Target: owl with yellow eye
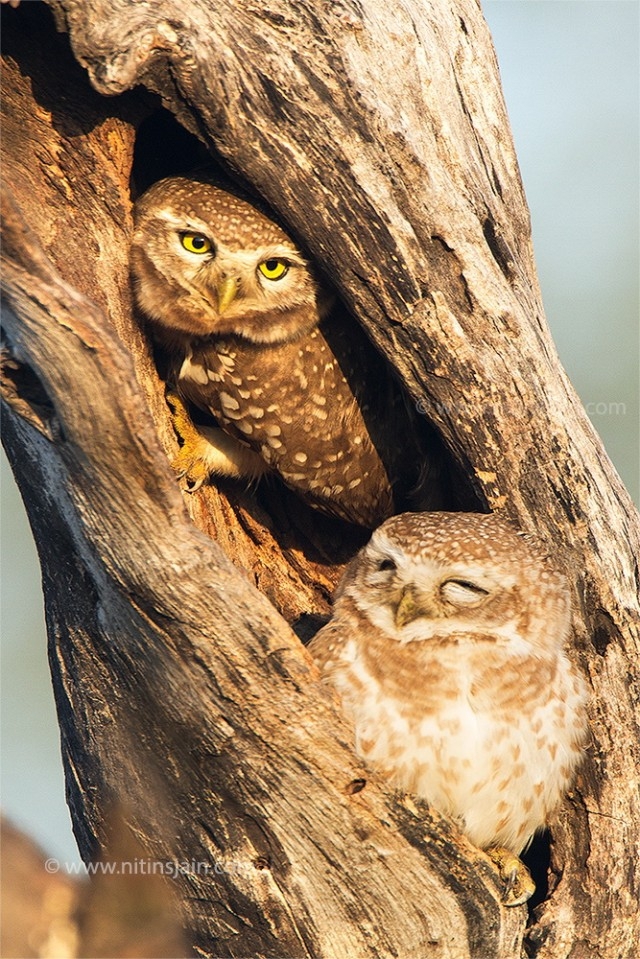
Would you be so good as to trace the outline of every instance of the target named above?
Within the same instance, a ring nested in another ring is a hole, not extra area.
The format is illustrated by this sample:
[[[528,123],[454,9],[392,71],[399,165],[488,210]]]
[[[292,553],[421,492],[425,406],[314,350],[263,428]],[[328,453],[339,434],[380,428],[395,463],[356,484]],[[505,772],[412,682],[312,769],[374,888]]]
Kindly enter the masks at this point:
[[[441,508],[443,499],[439,448],[361,329],[341,309],[297,246],[276,222],[247,200],[203,177],[174,177],[156,182],[136,203],[132,266],[137,302],[171,357],[173,385],[182,402],[174,402],[176,428],[184,443],[174,466],[192,490],[214,475],[250,480],[276,475],[314,509],[371,529],[400,507],[419,509]],[[187,403],[211,417],[211,422],[195,427],[187,415]]]

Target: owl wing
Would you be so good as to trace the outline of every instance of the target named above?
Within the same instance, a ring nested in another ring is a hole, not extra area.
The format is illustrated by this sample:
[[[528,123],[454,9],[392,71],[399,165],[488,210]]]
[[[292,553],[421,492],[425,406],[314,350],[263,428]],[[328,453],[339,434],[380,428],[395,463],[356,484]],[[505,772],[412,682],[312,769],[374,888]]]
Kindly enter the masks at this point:
[[[336,655],[343,644],[345,632],[343,626],[337,625],[335,619],[332,619],[316,633],[307,648],[320,670],[324,679],[330,682],[336,660]]]
[[[453,506],[445,447],[439,437],[413,400],[401,388],[394,373],[359,327],[337,306],[328,319],[322,323],[321,329],[348,382],[362,416],[372,446],[385,471],[392,495],[389,511],[380,516],[379,521],[397,512],[447,509]]]
[[[186,399],[215,419],[235,440],[262,456],[269,469],[279,475],[285,483],[313,507],[342,520],[372,529],[393,512],[392,490],[385,467],[370,436],[362,411],[341,367],[320,333],[303,344],[299,341],[262,348],[245,342],[203,341],[191,349],[178,374],[179,390]]]

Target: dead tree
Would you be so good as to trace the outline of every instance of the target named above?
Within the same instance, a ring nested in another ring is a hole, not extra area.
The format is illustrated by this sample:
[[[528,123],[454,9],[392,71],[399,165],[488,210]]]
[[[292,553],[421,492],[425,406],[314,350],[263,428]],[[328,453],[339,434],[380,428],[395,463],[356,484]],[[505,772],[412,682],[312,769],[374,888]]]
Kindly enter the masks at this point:
[[[41,561],[52,667],[72,821],[85,860],[105,851],[111,808],[122,808],[137,841],[155,861],[216,864],[209,872],[185,868],[174,877],[191,943],[198,956],[516,958],[526,933],[529,953],[544,958],[630,956],[638,939],[639,809],[637,516],[561,368],[544,320],[532,254],[528,216],[488,31],[476,1],[314,0],[156,0],[152,5],[120,0],[55,0],[50,9],[31,2],[5,11],[4,126],[5,443],[28,510]],[[184,500],[167,463],[174,441],[149,340],[132,312],[128,267],[133,168],[136,183],[193,166],[202,150],[261,194],[321,265],[351,311],[445,441],[466,508],[499,509],[549,542],[576,582],[575,656],[593,684],[592,745],[577,786],[550,830],[548,895],[527,921],[527,909],[504,909],[493,867],[450,823],[377,780],[354,755],[350,737],[291,624],[325,612],[341,563],[359,544],[327,522],[316,522],[275,497],[261,502],[245,490],[213,487]]]

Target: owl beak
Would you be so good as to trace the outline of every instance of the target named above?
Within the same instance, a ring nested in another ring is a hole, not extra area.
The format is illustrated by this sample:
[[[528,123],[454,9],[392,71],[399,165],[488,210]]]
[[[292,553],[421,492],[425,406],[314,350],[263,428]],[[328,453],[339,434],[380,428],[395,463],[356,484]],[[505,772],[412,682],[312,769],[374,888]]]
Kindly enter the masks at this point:
[[[219,314],[223,314],[235,299],[239,289],[240,282],[239,277],[233,276],[226,276],[220,282],[217,287],[218,310]]]
[[[403,591],[395,613],[395,622],[397,627],[401,628],[416,619],[428,613],[418,601],[414,592],[411,587],[406,587]]]

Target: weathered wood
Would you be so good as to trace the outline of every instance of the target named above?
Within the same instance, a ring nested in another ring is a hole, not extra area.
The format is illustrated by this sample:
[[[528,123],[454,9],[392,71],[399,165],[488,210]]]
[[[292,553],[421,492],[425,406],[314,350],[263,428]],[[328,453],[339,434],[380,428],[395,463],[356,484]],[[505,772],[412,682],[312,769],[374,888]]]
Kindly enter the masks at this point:
[[[4,100],[5,181],[12,200],[5,219],[7,330],[11,356],[5,380],[7,446],[28,508],[43,567],[51,656],[74,824],[85,858],[104,844],[110,799],[126,800],[130,821],[145,850],[163,860],[217,862],[222,872],[176,878],[193,944],[207,956],[519,956],[525,915],[502,909],[490,866],[440,818],[395,796],[363,769],[306,653],[266,597],[293,622],[302,614],[323,612],[340,567],[332,561],[341,538],[343,560],[357,542],[333,529],[314,530],[303,517],[282,534],[283,508],[234,489],[189,498],[191,516],[218,544],[191,524],[163,453],[173,442],[148,343],[131,315],[127,270],[132,152],[136,129],[154,106],[134,85],[159,93],[171,111],[260,193],[313,254],[445,440],[480,505],[502,510],[549,541],[577,584],[576,655],[593,684],[593,744],[576,790],[552,829],[552,891],[528,931],[539,957],[629,957],[638,935],[639,743],[634,683],[638,681],[637,516],[560,367],[545,325],[532,256],[528,217],[486,25],[474,0],[340,3],[157,0],[152,9],[122,0],[60,0],[52,7],[96,93],[38,9],[8,11]],[[248,569],[262,593],[227,558]],[[367,778],[359,793],[348,784]]]

